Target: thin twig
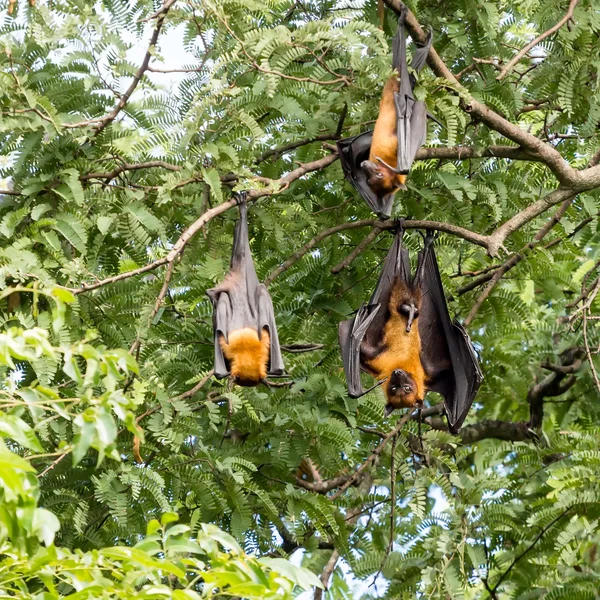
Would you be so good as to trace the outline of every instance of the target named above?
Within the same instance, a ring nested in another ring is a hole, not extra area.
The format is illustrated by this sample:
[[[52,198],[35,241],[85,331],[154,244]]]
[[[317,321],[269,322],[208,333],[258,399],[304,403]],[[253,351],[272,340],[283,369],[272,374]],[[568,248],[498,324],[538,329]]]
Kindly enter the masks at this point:
[[[543,528],[530,545],[514,559],[506,570],[501,576],[492,589],[494,594],[502,582],[518,562],[528,553],[532,550],[537,543],[545,534],[548,530],[552,527],[570,511],[571,511],[572,507],[568,507],[559,515]]]
[[[350,254],[331,269],[331,274],[337,274],[350,265],[355,259],[361,253],[378,237],[382,230],[380,227],[375,226],[372,230],[355,248]]]
[[[352,485],[359,479],[361,475],[381,454],[389,441],[397,435],[402,429],[406,423],[411,417],[412,411],[409,410],[399,421],[395,428],[383,438],[379,445],[372,451],[370,455],[337,491],[337,492],[329,497],[332,501],[338,498]]]
[[[167,14],[170,8],[176,0],[167,0],[159,11],[149,18],[157,18],[155,27],[152,33],[146,53],[142,63],[133,76],[133,80],[129,87],[120,98],[111,112],[97,122],[93,127],[96,134],[100,133],[111,123],[112,123],[119,114],[125,107],[131,96],[137,87],[144,73],[147,69],[151,58],[154,53],[160,32]]]
[[[43,471],[37,475],[38,479],[42,477],[55,468],[61,462],[72,452],[73,448],[67,450],[47,467]]]
[[[571,0],[566,14],[561,20],[552,27],[537,37],[523,48],[509,61],[496,78],[499,82],[510,72],[523,56],[524,56],[533,48],[542,41],[560,29],[568,20],[572,18],[574,10],[579,0]]]

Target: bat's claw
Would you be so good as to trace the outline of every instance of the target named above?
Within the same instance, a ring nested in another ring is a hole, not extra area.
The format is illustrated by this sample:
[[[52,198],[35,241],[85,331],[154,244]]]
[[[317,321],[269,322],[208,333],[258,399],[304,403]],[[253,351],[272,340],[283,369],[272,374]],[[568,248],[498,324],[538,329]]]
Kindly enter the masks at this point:
[[[434,230],[426,230],[426,232],[424,235],[421,231],[419,232],[423,238],[424,242],[424,250],[432,246],[435,240],[439,237],[439,233]]]
[[[238,205],[246,204],[247,200],[247,192],[245,191],[240,191],[235,194],[237,206]]]

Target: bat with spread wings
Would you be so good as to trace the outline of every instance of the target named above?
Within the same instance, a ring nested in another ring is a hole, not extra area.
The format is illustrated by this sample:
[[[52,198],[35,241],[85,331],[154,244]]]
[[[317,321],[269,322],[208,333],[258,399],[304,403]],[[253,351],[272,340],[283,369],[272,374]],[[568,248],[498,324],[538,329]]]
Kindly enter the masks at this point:
[[[415,275],[411,276],[409,253],[402,245],[402,232],[398,231],[386,259],[377,285],[368,305],[361,307],[352,319],[339,323],[339,339],[350,397],[358,397],[364,394],[360,377],[361,371],[367,372],[380,382],[374,386],[385,385],[386,415],[398,408],[421,406],[427,391],[439,392],[443,396],[450,432],[459,431],[483,379],[470,339],[461,325],[450,319],[433,246],[433,233],[427,233],[423,250],[419,253]]]
[[[234,382],[243,386],[255,386],[266,381],[267,375],[282,375],[284,369],[272,301],[266,286],[258,281],[252,258],[249,242],[246,197],[243,192],[238,195],[240,217],[236,224],[233,239],[233,247],[229,273],[221,283],[206,292],[213,302],[214,349],[215,353],[214,373],[217,378],[231,377]]]
[[[379,114],[373,131],[369,131],[352,138],[347,138],[336,142],[344,174],[376,214],[387,219],[391,214],[395,192],[406,188],[407,175],[419,149],[426,141],[427,121],[428,112],[424,102],[416,100],[413,93],[415,78],[408,70],[406,59],[405,21],[407,9],[403,7],[398,22],[398,30],[393,41],[393,66],[395,71],[385,84],[380,103]],[[433,39],[431,33],[425,44],[415,50],[411,64],[412,71],[417,72],[423,68]]]

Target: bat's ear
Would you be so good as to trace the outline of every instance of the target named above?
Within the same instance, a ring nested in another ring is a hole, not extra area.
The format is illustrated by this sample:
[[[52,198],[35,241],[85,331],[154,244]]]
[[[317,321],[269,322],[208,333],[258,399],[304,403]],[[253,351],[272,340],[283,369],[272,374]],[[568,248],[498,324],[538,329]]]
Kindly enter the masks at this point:
[[[384,416],[387,417],[394,411],[394,407],[390,404],[388,403],[385,407],[384,412]]]

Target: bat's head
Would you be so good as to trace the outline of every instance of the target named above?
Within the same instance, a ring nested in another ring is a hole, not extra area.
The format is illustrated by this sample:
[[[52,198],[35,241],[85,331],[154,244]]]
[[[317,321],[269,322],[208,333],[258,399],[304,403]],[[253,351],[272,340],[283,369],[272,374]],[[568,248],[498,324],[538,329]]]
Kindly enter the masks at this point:
[[[402,408],[413,407],[422,405],[422,399],[417,398],[418,392],[417,385],[413,377],[408,373],[401,369],[395,369],[390,375],[386,391],[388,402],[385,408],[385,413],[387,417],[393,410]]]
[[[267,368],[269,357],[269,335],[264,330],[260,340],[255,328],[243,328],[230,333],[228,342],[225,342],[224,338],[220,336],[219,341],[224,354],[230,365],[230,376],[235,384],[249,387],[259,385],[267,376]]]
[[[380,198],[397,191],[406,189],[406,184],[407,175],[396,173],[384,164],[379,163],[368,160],[361,162],[361,167],[367,174],[367,183],[370,189]]]

